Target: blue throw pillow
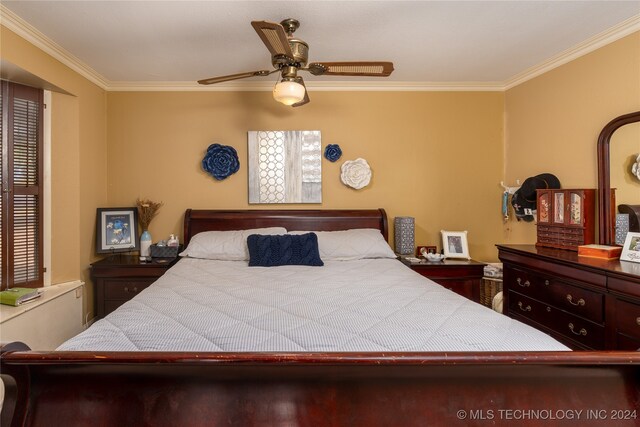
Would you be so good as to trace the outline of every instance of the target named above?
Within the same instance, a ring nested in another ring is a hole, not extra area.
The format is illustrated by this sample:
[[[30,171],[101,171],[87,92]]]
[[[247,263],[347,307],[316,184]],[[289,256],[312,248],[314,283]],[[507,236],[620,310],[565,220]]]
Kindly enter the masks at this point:
[[[250,257],[249,266],[261,266],[265,267],[287,265],[323,266],[323,261],[320,259],[317,236],[314,232],[300,235],[265,235],[253,234],[247,237],[247,243]]]

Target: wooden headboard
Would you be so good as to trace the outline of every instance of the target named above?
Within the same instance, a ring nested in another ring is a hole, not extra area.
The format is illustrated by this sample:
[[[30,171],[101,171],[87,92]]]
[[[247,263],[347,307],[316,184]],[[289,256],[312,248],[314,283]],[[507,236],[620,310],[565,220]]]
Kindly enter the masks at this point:
[[[366,210],[198,210],[190,209],[186,210],[184,220],[184,245],[188,245],[191,237],[200,232],[215,230],[238,230],[267,227],[280,226],[292,231],[332,231],[359,228],[370,228],[379,229],[387,241],[388,239],[388,226],[386,212],[382,208]]]

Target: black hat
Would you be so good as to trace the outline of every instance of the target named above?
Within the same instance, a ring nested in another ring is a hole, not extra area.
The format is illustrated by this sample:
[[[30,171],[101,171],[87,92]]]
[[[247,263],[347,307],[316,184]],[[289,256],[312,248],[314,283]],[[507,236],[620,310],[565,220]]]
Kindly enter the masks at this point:
[[[560,189],[560,182],[554,174],[544,173],[526,179],[518,190],[513,195],[511,202],[518,220],[523,220],[529,222],[533,221],[534,219],[532,211],[536,209],[536,190],[541,189]]]

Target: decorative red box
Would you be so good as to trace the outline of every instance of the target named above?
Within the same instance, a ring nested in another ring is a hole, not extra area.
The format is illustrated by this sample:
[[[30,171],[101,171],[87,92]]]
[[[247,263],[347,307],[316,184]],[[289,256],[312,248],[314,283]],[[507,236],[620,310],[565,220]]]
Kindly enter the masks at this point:
[[[580,256],[596,258],[607,259],[618,259],[620,256],[622,251],[622,247],[618,246],[611,246],[603,245],[592,244],[588,245],[584,245],[578,246],[578,255]]]

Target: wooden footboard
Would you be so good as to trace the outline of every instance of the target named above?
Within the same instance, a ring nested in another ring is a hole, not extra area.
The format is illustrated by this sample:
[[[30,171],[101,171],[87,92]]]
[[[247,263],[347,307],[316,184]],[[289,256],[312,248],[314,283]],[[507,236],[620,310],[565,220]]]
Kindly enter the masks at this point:
[[[6,395],[2,416],[2,426],[77,426],[201,426],[231,425],[344,426],[507,425],[636,426],[640,410],[640,354],[628,352],[478,353],[183,353],[125,352],[32,352],[24,345],[3,346],[0,364]]]

